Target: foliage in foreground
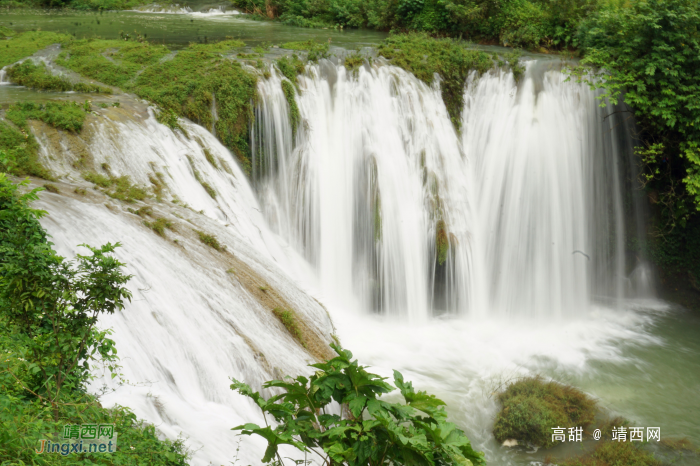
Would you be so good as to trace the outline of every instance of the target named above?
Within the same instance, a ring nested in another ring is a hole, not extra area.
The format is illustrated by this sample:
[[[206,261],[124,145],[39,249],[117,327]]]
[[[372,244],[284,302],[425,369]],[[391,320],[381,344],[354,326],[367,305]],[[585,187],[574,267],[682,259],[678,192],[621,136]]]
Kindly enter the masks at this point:
[[[593,422],[596,411],[595,402],[576,388],[553,382],[544,382],[540,377],[531,377],[516,381],[508,386],[505,391],[497,395],[502,407],[496,418],[494,426],[494,437],[500,442],[510,439],[527,442],[537,446],[550,447],[555,443],[552,439],[552,428],[561,427],[586,427]]]
[[[38,219],[47,213],[30,207],[41,188],[24,193],[27,182],[14,184],[0,172],[0,355],[0,445],[0,464],[66,465],[120,464],[127,465],[156,464],[184,466],[187,458],[182,443],[159,440],[153,426],[143,425],[127,408],[104,409],[85,389],[93,370],[101,365],[116,375],[116,349],[108,331],[96,328],[98,315],[119,310],[130,296],[124,285],[130,277],[121,273],[123,265],[111,255],[116,245],[89,248],[91,254],[69,261],[57,255]],[[115,424],[119,442],[117,452],[110,455],[85,453],[66,456],[55,454],[35,454],[41,439],[56,440],[55,434],[61,435],[64,425],[89,424]]]
[[[394,371],[394,383],[404,398],[406,404],[385,402],[380,396],[396,389],[383,378],[368,372],[351,357],[353,353],[331,344],[338,356],[326,362],[310,365],[318,370],[309,378],[301,376],[289,381],[272,380],[264,384],[264,388],[278,388],[283,392],[267,400],[244,383],[234,380],[231,388],[252,399],[266,415],[271,415],[279,425],[275,427],[247,424],[233,428],[245,435],[260,435],[269,443],[262,462],[282,461],[277,448],[284,444],[291,445],[302,451],[312,451],[321,456],[327,465],[380,465],[401,464],[424,465],[485,465],[484,453],[474,451],[464,433],[447,420],[444,402],[425,392],[416,392],[410,382],[405,382],[399,371]]]

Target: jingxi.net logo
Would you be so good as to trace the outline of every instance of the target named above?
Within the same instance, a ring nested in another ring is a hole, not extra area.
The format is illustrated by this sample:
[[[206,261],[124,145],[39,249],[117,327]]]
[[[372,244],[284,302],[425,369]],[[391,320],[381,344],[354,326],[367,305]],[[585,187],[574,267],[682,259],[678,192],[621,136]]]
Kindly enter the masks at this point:
[[[86,425],[68,425],[64,426],[63,433],[61,441],[54,441],[46,439],[41,439],[39,448],[35,450],[37,454],[48,453],[58,453],[64,456],[71,454],[90,453],[112,453],[116,451],[117,443],[117,433],[113,425],[84,424]],[[59,438],[61,436],[56,434],[55,438]]]

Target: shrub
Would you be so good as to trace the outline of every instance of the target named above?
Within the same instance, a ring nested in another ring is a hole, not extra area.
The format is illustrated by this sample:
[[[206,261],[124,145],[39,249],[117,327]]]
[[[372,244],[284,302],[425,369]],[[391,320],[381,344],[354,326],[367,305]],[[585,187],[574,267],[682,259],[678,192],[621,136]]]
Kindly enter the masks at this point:
[[[404,398],[406,404],[385,402],[380,396],[396,389],[383,378],[368,372],[353,359],[351,352],[331,344],[338,356],[326,362],[311,365],[316,371],[311,377],[300,376],[286,381],[274,380],[264,383],[263,388],[279,388],[282,393],[266,400],[246,384],[233,379],[232,389],[252,399],[265,414],[273,417],[277,425],[263,427],[250,423],[232,428],[246,435],[260,435],[269,443],[261,462],[282,461],[278,451],[279,445],[288,444],[302,451],[313,451],[323,457],[325,464],[344,465],[418,464],[450,465],[455,464],[481,466],[485,465],[483,453],[474,451],[468,439],[456,425],[447,421],[444,402],[425,392],[416,392],[411,382],[405,382],[399,371],[394,371],[394,383]],[[333,414],[337,409],[329,409],[335,402],[341,406],[340,414]]]
[[[496,439],[500,442],[510,439],[528,442],[537,446],[550,447],[554,444],[552,437],[552,428],[576,426],[584,428],[593,422],[596,411],[595,402],[576,388],[553,382],[544,382],[540,377],[532,377],[519,380],[509,385],[506,390],[497,396],[502,408],[496,418],[493,432]]]

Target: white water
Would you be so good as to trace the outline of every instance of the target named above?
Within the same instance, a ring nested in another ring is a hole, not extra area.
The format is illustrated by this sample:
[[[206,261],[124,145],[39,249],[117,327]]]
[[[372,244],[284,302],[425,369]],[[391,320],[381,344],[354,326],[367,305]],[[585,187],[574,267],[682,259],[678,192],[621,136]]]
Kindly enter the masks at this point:
[[[439,93],[402,70],[387,66],[360,69],[357,79],[348,76],[344,67],[323,63],[298,80],[302,95],[297,99],[304,120],[294,142],[278,74],[261,84],[255,136],[255,181],[269,223],[316,266],[327,296],[362,311],[372,308],[417,322],[445,312],[482,317],[551,318],[581,316],[590,310],[594,296],[619,299],[629,293],[624,251],[622,164],[626,163],[613,130],[614,119],[603,120],[608,111],[598,108],[594,93],[582,84],[564,83],[564,76],[550,64],[531,61],[522,83],[517,87],[510,72],[498,71],[471,80],[466,93],[461,135],[454,130]],[[436,233],[443,221],[450,246],[444,265],[437,262]]]
[[[227,266],[189,233],[194,227],[214,233],[237,256],[285,296],[326,341],[333,328],[309,291],[328,304],[343,344],[384,375],[394,368],[448,401],[452,415],[494,464],[512,464],[513,458],[497,448],[489,433],[496,406],[490,395],[495,380],[561,367],[572,373],[588,373],[591,359],[623,364],[625,343],[660,344],[646,332],[652,317],[628,309],[655,305],[621,300],[647,288],[642,264],[630,275],[621,243],[624,238],[625,152],[588,88],[564,81],[558,69],[546,70],[547,63],[529,63],[526,76],[517,88],[510,73],[500,72],[471,80],[467,93],[461,135],[453,129],[439,92],[393,66],[361,68],[357,77],[348,76],[345,69],[324,61],[300,79],[298,102],[303,122],[293,137],[278,74],[260,82],[260,101],[254,129],[254,191],[227,152],[206,129],[187,124],[189,140],[148,118],[143,124],[102,120],[90,150],[97,166],[106,161],[115,175],[128,174],[137,184],[148,185],[148,173],[164,172],[170,193],[193,208],[173,210],[196,225],[178,221],[178,233],[167,233],[185,248],[159,238],[119,204],[45,193],[41,206],[52,214],[44,221],[62,254],[73,255],[77,244],[122,241],[119,257],[129,265],[134,300],[123,313],[103,319],[102,325],[113,327],[128,385],[114,386],[103,402],[124,404],[172,438],[182,433],[196,451],[194,464],[226,464],[233,458],[237,440],[228,429],[244,422],[262,422],[256,409],[228,389],[230,375],[257,386],[271,377],[302,372],[309,358],[259,303],[225,271]],[[44,140],[44,160],[56,172],[79,183],[70,159],[53,154]],[[440,220],[445,223],[451,247],[444,265],[436,264],[435,231]],[[260,464],[262,442],[245,438],[240,457],[247,464]],[[213,168],[205,159],[202,146],[234,167],[232,175]],[[219,196],[213,201],[195,178],[186,155]]]
[[[307,275],[302,262],[267,230],[245,176],[227,151],[203,128],[183,122],[190,139],[157,123],[152,116],[141,123],[131,121],[124,124],[106,117],[86,131],[96,132],[89,150],[97,167],[106,162],[115,176],[129,175],[134,183],[149,186],[148,173],[162,172],[169,189],[162,204],[154,204],[154,210],[175,223],[178,232],[168,232],[168,242],[143,226],[141,218],[127,211],[128,207],[104,197],[92,198],[91,185],[82,181],[89,193],[84,197],[43,194],[39,206],[51,212],[44,222],[59,252],[69,257],[81,251],[77,244],[123,243],[117,254],[134,277],[128,284],[134,296],[124,311],[101,319],[101,325],[113,328],[126,383],[118,386],[107,377],[97,380],[94,390],[107,383],[108,391],[101,401],[108,406],[116,404],[132,407],[138,416],[156,425],[168,437],[184,436],[195,453],[193,464],[228,463],[233,458],[238,440],[230,428],[248,422],[265,423],[256,407],[230,390],[230,376],[247,382],[258,390],[263,381],[304,372],[312,359],[292,338],[276,319],[227,270],[230,266],[218,254],[197,240],[193,230],[199,229],[215,235],[236,258],[244,262],[273,290],[282,295],[327,344],[333,329],[325,311],[291,277]],[[70,154],[49,153],[50,142],[41,137],[44,163],[63,179],[81,183]],[[262,456],[264,443],[257,439],[244,438],[241,444],[240,460],[255,465]],[[188,155],[201,175],[218,193],[216,202],[195,179]],[[205,158],[203,147],[232,168],[231,174],[211,166]],[[191,208],[175,207],[169,199],[185,201]]]

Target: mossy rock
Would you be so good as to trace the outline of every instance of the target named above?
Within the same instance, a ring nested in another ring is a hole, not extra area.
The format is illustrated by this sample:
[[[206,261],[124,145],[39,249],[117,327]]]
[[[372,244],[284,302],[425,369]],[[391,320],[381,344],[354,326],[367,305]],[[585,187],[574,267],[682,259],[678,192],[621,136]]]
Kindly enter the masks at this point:
[[[503,407],[496,417],[493,433],[497,441],[502,442],[508,439],[513,439],[546,448],[554,445],[552,438],[552,428],[586,427],[593,422],[596,412],[595,402],[588,396],[576,388],[553,382],[545,382],[541,377],[532,377],[519,380],[509,385],[506,390],[497,396]]]

